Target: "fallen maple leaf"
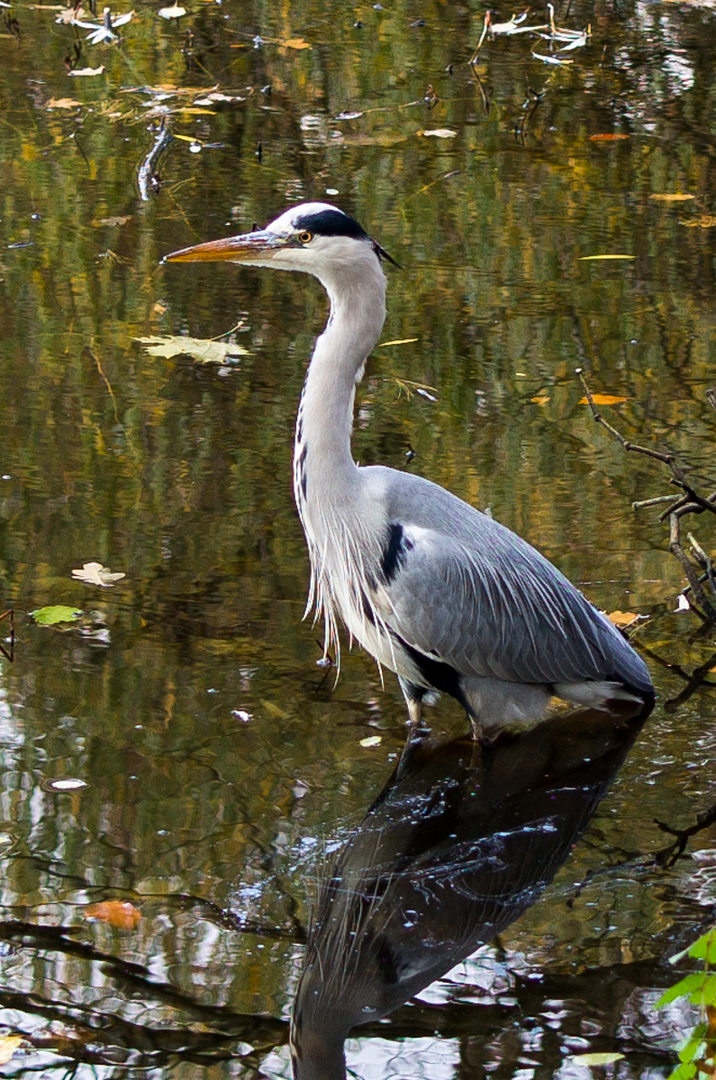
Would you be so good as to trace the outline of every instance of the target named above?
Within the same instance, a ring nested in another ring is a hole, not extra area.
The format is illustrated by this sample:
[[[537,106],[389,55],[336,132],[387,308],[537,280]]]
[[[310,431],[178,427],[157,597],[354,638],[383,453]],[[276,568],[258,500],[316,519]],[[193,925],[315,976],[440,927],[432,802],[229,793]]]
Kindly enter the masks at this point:
[[[72,573],[72,577],[88,584],[92,584],[104,587],[113,587],[114,583],[127,575],[123,572],[113,572],[98,562],[84,563],[82,569],[73,569]]]
[[[241,346],[234,343],[227,343],[211,339],[198,339],[190,337],[174,336],[152,336],[136,338],[150,355],[168,358],[181,355],[188,355],[200,363],[215,363],[224,364],[234,362],[240,357],[247,354],[247,350]]]
[[[126,930],[132,930],[136,928],[141,920],[141,912],[134,905],[127,901],[110,900],[87,905],[83,910],[84,918],[90,921],[102,921],[116,928]]]

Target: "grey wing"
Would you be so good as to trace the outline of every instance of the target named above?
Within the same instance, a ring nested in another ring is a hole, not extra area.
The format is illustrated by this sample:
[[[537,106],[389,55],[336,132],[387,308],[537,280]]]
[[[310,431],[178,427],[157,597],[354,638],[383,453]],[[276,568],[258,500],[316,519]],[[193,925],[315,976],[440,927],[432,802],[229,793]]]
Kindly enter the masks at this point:
[[[651,684],[645,666],[623,637],[554,566],[523,540],[487,517],[471,511],[474,517],[458,537],[437,529],[402,524],[402,547],[392,567],[395,572],[385,583],[382,606],[386,624],[409,646],[450,665],[462,676],[493,677],[513,682],[558,683],[616,679],[637,689],[648,690]]]

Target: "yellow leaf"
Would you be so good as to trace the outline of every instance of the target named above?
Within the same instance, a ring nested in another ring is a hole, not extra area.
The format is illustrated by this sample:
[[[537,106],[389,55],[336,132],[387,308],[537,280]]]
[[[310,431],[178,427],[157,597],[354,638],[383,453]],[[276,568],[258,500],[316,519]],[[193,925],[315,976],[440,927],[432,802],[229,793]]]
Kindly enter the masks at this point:
[[[415,338],[401,339],[396,339],[385,342],[381,342],[378,347],[385,347],[394,346],[417,342],[420,339],[416,337]]]
[[[688,221],[681,220],[678,224],[688,227],[692,227],[709,228],[716,227],[716,216],[710,215],[703,215]]]
[[[613,405],[622,403],[628,400],[626,397],[600,393],[595,393],[591,396],[595,404],[604,405]],[[589,404],[589,399],[586,397],[582,397],[579,402],[579,404]]]
[[[83,910],[84,918],[90,921],[102,921],[118,929],[131,930],[135,929],[141,920],[141,913],[134,905],[127,901],[111,900],[87,905]]]
[[[606,133],[602,134],[595,134],[589,137],[589,141],[602,142],[608,142],[624,140],[631,138],[628,134],[618,133]]]
[[[550,395],[536,395],[530,399],[532,403],[543,405],[550,401]]]
[[[616,610],[606,615],[613,624],[621,628],[625,628],[631,625],[639,619],[639,615],[632,612],[623,612],[619,610]]]
[[[693,200],[696,195],[684,193],[665,193],[661,194],[653,193],[648,197],[652,200],[666,202],[677,202]]]
[[[6,1036],[0,1037],[0,1064],[5,1064],[9,1062],[22,1041],[22,1037],[15,1035]]]
[[[55,99],[53,98],[46,102],[44,107],[48,110],[55,109],[68,109],[80,106],[83,103],[70,98],[65,98]]]
[[[291,38],[279,43],[284,47],[297,50],[310,49],[313,47],[303,39],[299,38]]]
[[[599,254],[580,257],[579,261],[615,260],[633,260],[636,256],[625,254]]]

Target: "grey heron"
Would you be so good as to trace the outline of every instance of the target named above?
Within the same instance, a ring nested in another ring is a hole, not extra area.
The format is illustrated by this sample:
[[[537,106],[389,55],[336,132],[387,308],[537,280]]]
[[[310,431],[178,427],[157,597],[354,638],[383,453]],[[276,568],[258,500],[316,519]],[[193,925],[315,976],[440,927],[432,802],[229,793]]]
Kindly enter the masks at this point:
[[[309,550],[311,573],[308,607],[324,620],[326,646],[338,650],[337,613],[350,633],[380,664],[397,673],[413,731],[421,725],[423,700],[431,691],[447,692],[465,708],[475,737],[489,742],[501,728],[515,728],[545,717],[552,695],[581,706],[608,708],[610,700],[641,701],[647,712],[653,705],[654,691],[645,663],[616,628],[546,558],[518,535],[441,487],[421,477],[382,466],[358,467],[351,454],[351,437],[356,386],[384,324],[386,281],[382,264],[391,258],[354,219],[330,204],[309,202],[288,209],[263,229],[189,247],[165,256],[165,262],[220,261],[314,274],[330,299],[330,314],[323,333],[317,338],[298,408],[294,453],[294,494]]]

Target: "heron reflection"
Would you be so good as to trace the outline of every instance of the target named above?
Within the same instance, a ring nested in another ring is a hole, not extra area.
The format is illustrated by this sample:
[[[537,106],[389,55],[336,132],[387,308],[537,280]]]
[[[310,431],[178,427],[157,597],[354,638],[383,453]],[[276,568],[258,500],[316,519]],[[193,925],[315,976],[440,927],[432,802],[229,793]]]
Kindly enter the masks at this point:
[[[295,1080],[342,1080],[346,1075],[344,1041],[353,1027],[386,1016],[502,931],[538,899],[589,822],[643,724],[643,718],[625,708],[620,713],[586,710],[551,719],[534,729],[487,748],[465,737],[438,746],[425,738],[410,742],[393,775],[325,874],[309,934],[305,959],[294,1003],[291,1028],[291,1050]]]

